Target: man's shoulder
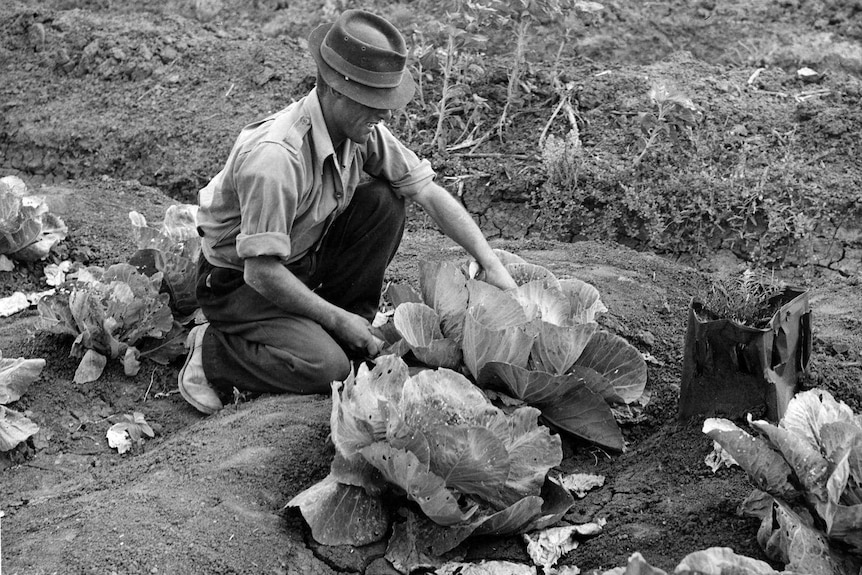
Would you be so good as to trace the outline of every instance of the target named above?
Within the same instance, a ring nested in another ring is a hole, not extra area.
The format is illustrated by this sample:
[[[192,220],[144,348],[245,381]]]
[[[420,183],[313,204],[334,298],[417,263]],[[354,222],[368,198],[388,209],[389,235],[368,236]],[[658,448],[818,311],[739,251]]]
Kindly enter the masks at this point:
[[[296,154],[300,153],[303,145],[303,141],[311,128],[311,119],[303,104],[304,98],[281,110],[245,127],[243,131],[247,136],[240,136],[240,141],[246,151],[250,151],[263,143],[273,143]]]
[[[267,140],[284,146],[295,153],[300,153],[305,138],[311,127],[311,120],[308,114],[298,102],[275,115],[267,133]]]

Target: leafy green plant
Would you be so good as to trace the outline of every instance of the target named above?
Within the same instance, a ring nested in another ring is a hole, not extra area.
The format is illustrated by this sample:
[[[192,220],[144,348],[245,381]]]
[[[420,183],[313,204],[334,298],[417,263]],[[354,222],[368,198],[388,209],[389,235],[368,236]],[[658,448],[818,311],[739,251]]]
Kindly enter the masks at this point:
[[[612,409],[633,404],[642,399],[646,382],[646,365],[640,353],[621,337],[598,329],[595,316],[606,309],[594,287],[577,279],[559,279],[546,268],[528,263],[511,253],[496,250],[519,285],[515,290],[504,291],[475,278],[477,270],[447,262],[420,264],[420,294],[403,289],[394,303],[393,325],[400,339],[393,343],[392,351],[401,354],[409,352],[425,365],[457,369],[467,374],[482,387],[491,388],[509,397],[507,401],[539,408],[546,423],[555,428],[611,449],[624,450],[624,443]]]
[[[164,364],[184,353],[183,341],[184,329],[174,319],[168,304],[169,295],[161,292],[162,274],[158,272],[149,277],[139,272],[130,264],[115,264],[105,269],[95,266],[83,268],[70,275],[55,293],[40,299],[37,306],[40,316],[38,326],[40,330],[74,336],[71,355],[82,358],[75,376],[76,383],[94,381],[100,377],[108,358],[121,359],[126,375],[135,375],[140,368],[140,360],[146,358]]]
[[[642,140],[642,149],[634,161],[635,166],[639,165],[646,154],[656,143],[660,137],[666,137],[670,139],[671,143],[676,144],[686,141],[691,141],[691,132],[697,124],[698,112],[693,102],[679,91],[667,84],[656,84],[649,92],[649,99],[654,109],[638,114],[637,123]]]
[[[138,249],[130,262],[152,268],[149,273],[156,271],[162,273],[163,284],[161,289],[170,295],[169,303],[171,310],[181,318],[188,317],[198,309],[195,292],[196,284],[196,267],[199,255],[200,241],[196,226],[197,205],[181,204],[168,207],[160,227],[149,226],[144,215],[134,211],[129,213],[134,239]]]
[[[6,405],[14,402],[24,395],[31,385],[39,376],[46,363],[44,359],[27,359],[21,358],[11,359],[3,358],[0,352],[0,451],[9,451],[39,431],[39,426],[25,415],[21,413],[6,407]]]
[[[815,389],[797,394],[789,403],[786,412],[777,425],[749,418],[750,433],[727,419],[711,418],[704,421],[703,432],[719,444],[748,475],[757,489],[743,506],[762,520],[757,539],[767,555],[785,565],[788,571],[813,574],[835,575],[857,574],[862,564],[862,430],[859,417],[844,403],[836,400],[826,391]]]
[[[48,207],[43,198],[29,194],[25,184],[19,177],[7,176],[0,180],[0,256],[8,256],[11,260],[28,261],[42,260],[47,258],[52,247],[67,236],[67,227],[59,217],[50,213]]]
[[[453,548],[471,535],[503,535],[539,529],[557,522],[573,503],[571,493],[546,478],[548,471],[562,461],[561,439],[537,423],[539,411],[525,405],[508,413],[497,408],[464,376],[449,369],[423,370],[412,376],[406,363],[394,354],[379,357],[371,370],[365,363],[344,382],[333,382],[331,435],[336,451],[329,476],[294,497],[287,506],[299,508],[317,542],[328,545],[365,545],[382,539],[389,530],[396,505],[417,506],[425,520],[411,544],[429,548],[436,556]],[[399,545],[397,538],[398,530],[389,545]]]
[[[657,137],[638,166],[620,159],[586,136],[577,154],[564,153],[565,147],[549,137],[542,148],[544,180],[532,197],[545,234],[567,242],[577,239],[614,240],[624,244],[661,253],[699,256],[724,248],[749,261],[752,267],[783,265],[827,265],[842,258],[838,230],[859,214],[858,197],[840,191],[853,188],[843,170],[814,170],[791,141],[776,159],[771,135],[763,138],[762,149],[739,145],[739,138],[720,126],[709,125],[707,119],[689,134],[696,140],[689,153],[682,154],[669,138]],[[825,243],[816,238],[827,236],[835,238],[826,254]]]
[[[591,13],[604,9],[600,3],[574,0],[496,0],[490,3],[502,28],[511,30],[514,34],[515,46],[509,67],[506,100],[497,125],[500,134],[509,121],[509,112],[516,100],[524,66],[528,47],[534,26],[541,21],[549,21],[562,20],[567,13],[576,11]]]
[[[445,46],[442,51],[442,61],[439,65],[442,76],[442,85],[439,99],[434,105],[434,110],[437,120],[434,135],[431,143],[441,152],[446,151],[448,141],[446,126],[456,111],[463,111],[468,108],[472,93],[470,71],[485,72],[464,49],[477,46],[488,40],[480,31],[488,9],[480,3],[469,0],[456,0],[451,12],[447,12],[447,23],[443,26],[444,30]],[[463,125],[462,134],[470,128],[469,121]],[[477,126],[480,122],[479,118],[473,117],[469,119]],[[473,113],[481,109],[473,106]],[[483,103],[474,99],[475,104]]]
[[[713,279],[709,290],[703,299],[703,308],[718,318],[731,319],[743,324],[755,327],[769,320],[777,308],[774,299],[783,292],[783,287],[775,280],[774,275],[767,277],[763,271],[759,273],[747,268],[740,274],[736,275],[727,273],[717,274]]]

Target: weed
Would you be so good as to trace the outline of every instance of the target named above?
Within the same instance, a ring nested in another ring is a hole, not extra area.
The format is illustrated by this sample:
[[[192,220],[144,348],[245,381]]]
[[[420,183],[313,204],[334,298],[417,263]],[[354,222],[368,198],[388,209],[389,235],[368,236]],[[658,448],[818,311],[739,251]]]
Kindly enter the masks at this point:
[[[643,145],[639,154],[634,161],[635,167],[641,162],[649,149],[655,145],[659,137],[668,137],[673,145],[692,140],[692,130],[697,125],[698,113],[694,103],[680,92],[666,84],[658,84],[649,91],[649,98],[653,106],[653,110],[639,114],[637,120]]]
[[[784,289],[775,279],[774,274],[768,278],[765,273],[747,269],[738,275],[722,274],[716,275],[703,302],[704,309],[713,314],[718,318],[731,319],[748,326],[758,327],[767,323],[777,309],[778,305],[775,298],[783,293]]]
[[[565,0],[496,0],[492,3],[500,28],[511,30],[514,34],[515,44],[508,72],[508,80],[506,100],[496,127],[500,135],[509,122],[509,112],[517,98],[518,88],[520,84],[528,46],[531,38],[532,29],[536,23],[543,21],[561,21],[571,12],[593,13],[603,9],[603,5],[596,2]]]
[[[471,57],[463,52],[466,47],[480,45],[486,41],[486,37],[478,33],[482,26],[483,17],[486,13],[485,8],[480,4],[469,1],[456,0],[453,12],[447,14],[448,23],[444,25],[445,35],[445,44],[441,66],[442,78],[441,96],[433,107],[437,120],[435,131],[432,142],[440,152],[446,151],[447,143],[446,124],[451,118],[456,109],[464,110],[471,107],[464,102],[470,102],[472,93],[469,81],[465,81],[464,71],[485,72],[477,63],[471,67]],[[469,121],[467,125],[462,125],[462,134],[469,129]],[[478,120],[473,116],[473,122]]]

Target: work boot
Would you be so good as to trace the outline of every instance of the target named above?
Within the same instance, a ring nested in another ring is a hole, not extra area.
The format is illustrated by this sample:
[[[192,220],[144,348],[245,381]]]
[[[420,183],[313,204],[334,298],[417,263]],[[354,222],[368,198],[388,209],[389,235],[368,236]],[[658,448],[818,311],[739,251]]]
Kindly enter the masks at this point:
[[[185,345],[189,350],[185,363],[178,376],[178,388],[182,397],[199,411],[206,414],[212,414],[222,409],[223,405],[216,390],[208,381],[204,373],[202,361],[202,349],[203,337],[209,324],[203,324],[195,327],[190,331]]]

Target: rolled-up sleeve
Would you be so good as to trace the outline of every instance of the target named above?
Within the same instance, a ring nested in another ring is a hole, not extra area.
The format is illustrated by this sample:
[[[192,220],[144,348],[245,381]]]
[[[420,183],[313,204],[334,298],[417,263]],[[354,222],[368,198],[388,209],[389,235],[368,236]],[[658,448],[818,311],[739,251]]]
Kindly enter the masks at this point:
[[[427,159],[420,160],[417,155],[403,144],[382,124],[378,124],[366,146],[367,155],[363,167],[364,171],[375,177],[389,182],[394,192],[402,198],[410,198],[418,193],[426,186],[433,181],[436,175]]]
[[[264,256],[274,256],[286,261],[290,258],[292,248],[290,234],[295,221],[302,178],[302,163],[295,154],[275,143],[267,142],[259,145],[238,164],[234,174],[242,215],[240,230],[236,242],[237,255],[241,258]]]

